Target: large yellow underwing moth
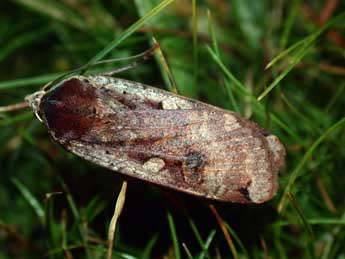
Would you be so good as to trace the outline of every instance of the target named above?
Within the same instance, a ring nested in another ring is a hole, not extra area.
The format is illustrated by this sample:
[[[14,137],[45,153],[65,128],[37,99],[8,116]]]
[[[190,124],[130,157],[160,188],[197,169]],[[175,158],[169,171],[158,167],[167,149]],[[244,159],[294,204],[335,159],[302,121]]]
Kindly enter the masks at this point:
[[[199,196],[222,201],[244,203],[261,203],[273,198],[278,188],[278,170],[284,164],[285,150],[278,138],[256,124],[232,112],[139,83],[105,76],[74,76],[58,83],[49,90],[42,90],[26,97],[37,116],[45,124],[54,140],[61,144],[67,150],[88,161],[118,172],[156,184]]]

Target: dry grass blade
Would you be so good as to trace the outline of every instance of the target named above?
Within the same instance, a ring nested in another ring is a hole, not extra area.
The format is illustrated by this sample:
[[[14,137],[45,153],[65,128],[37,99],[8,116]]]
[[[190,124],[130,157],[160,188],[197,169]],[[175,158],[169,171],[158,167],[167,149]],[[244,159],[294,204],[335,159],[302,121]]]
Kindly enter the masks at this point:
[[[221,229],[228,244],[231,252],[234,258],[236,259],[238,258],[238,254],[234,244],[224,222],[224,221],[214,206],[211,204],[209,207],[214,215]]]
[[[116,225],[119,217],[122,211],[125,201],[126,192],[127,188],[127,181],[124,181],[117,200],[113,216],[110,223],[108,234],[108,243],[109,243],[108,247],[108,251],[107,258],[110,259],[112,258],[112,252],[114,244],[114,238],[116,229]]]

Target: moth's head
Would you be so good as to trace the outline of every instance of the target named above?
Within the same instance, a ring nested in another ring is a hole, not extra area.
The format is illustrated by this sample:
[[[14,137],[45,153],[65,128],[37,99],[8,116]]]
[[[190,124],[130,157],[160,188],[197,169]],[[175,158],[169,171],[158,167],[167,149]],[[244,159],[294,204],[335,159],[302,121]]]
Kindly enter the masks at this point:
[[[41,90],[39,91],[38,91],[25,97],[25,101],[29,103],[29,105],[33,110],[37,118],[42,122],[42,119],[39,113],[39,108],[42,98],[46,93],[46,90]]]

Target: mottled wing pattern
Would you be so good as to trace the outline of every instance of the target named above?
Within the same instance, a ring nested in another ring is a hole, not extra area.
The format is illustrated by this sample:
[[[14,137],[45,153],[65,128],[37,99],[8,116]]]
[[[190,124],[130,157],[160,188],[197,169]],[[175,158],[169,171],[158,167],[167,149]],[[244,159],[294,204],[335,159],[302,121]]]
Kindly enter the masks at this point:
[[[165,186],[196,195],[224,201],[247,203],[259,203],[268,200],[277,192],[277,172],[284,159],[284,148],[276,137],[270,134],[259,126],[233,113],[196,101],[140,84],[124,80],[97,76],[99,77],[74,77],[61,83],[43,96],[39,106],[40,115],[54,138],[70,151],[79,156],[92,162],[116,171],[157,184]]]

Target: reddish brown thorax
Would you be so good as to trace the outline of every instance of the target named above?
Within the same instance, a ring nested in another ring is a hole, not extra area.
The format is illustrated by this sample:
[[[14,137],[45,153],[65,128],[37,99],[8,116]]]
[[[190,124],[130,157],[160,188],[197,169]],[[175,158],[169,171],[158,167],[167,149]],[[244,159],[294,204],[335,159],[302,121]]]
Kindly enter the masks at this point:
[[[43,118],[47,124],[48,128],[54,133],[56,138],[75,139],[81,138],[88,133],[89,129],[93,127],[93,124],[97,122],[96,112],[97,98],[95,91],[95,88],[91,87],[86,81],[82,81],[76,78],[71,78],[73,79],[64,82],[56,88],[51,91],[44,96],[39,107],[43,115]]]

